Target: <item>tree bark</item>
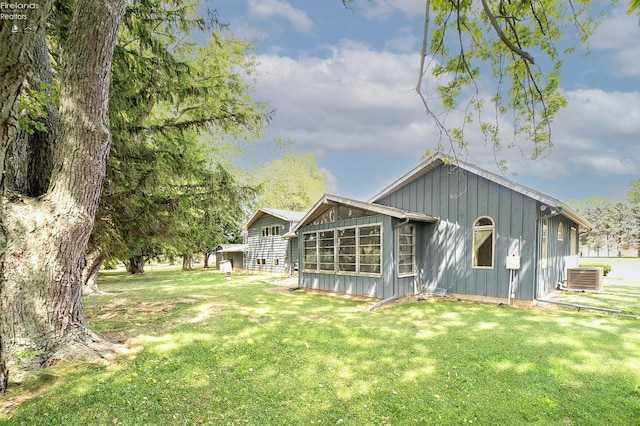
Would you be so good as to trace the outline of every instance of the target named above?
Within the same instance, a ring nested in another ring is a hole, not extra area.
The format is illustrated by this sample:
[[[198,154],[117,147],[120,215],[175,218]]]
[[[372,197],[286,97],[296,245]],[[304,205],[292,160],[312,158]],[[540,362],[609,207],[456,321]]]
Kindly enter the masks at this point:
[[[204,252],[203,267],[204,269],[209,268],[209,260],[211,253],[207,252],[205,254]]]
[[[144,256],[135,256],[128,259],[127,266],[127,271],[131,274],[144,274],[145,272],[144,270],[145,260]]]
[[[84,357],[92,359],[109,358],[115,355],[115,347],[91,331],[84,316],[82,301],[82,271],[86,249],[101,191],[111,139],[108,118],[108,100],[111,64],[117,33],[127,2],[123,0],[86,0],[75,4],[61,60],[59,123],[53,150],[53,161],[45,155],[34,163],[38,170],[28,170],[27,180],[33,184],[18,185],[3,180],[0,203],[2,226],[0,281],[0,332],[3,354],[12,370],[28,371],[59,359]],[[9,38],[11,21],[0,22],[0,42],[11,49],[27,49],[14,55],[13,62],[0,67],[2,87],[11,90],[0,95],[1,115],[0,114],[3,177],[22,167],[20,155],[11,163],[4,154],[15,144],[18,132],[14,122],[17,112],[16,99],[26,72],[41,65],[34,63],[39,56],[31,54],[45,34],[45,24],[51,11],[52,1],[41,1],[30,18],[38,21],[29,26],[37,29],[32,38],[20,36],[20,44]],[[42,175],[46,175],[47,189],[40,197],[31,196],[43,185]],[[25,73],[16,75],[14,68],[20,69]],[[6,111],[6,101],[12,106]]]
[[[190,254],[183,254],[182,257],[182,270],[184,271],[188,271],[192,270],[192,257],[194,257]]]
[[[90,295],[103,295],[107,293],[100,290],[98,286],[97,279],[100,269],[106,258],[104,251],[97,247],[89,251],[85,256],[85,265],[82,271],[83,295],[87,296]]]

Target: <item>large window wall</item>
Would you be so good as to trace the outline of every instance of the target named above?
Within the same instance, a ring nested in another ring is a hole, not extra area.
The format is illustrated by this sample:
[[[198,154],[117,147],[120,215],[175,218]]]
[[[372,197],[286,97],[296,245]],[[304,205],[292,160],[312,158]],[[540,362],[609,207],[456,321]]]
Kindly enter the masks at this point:
[[[303,233],[303,271],[346,274],[359,274],[379,276],[381,272],[382,232],[382,225],[380,224],[336,228],[335,230],[321,230]]]

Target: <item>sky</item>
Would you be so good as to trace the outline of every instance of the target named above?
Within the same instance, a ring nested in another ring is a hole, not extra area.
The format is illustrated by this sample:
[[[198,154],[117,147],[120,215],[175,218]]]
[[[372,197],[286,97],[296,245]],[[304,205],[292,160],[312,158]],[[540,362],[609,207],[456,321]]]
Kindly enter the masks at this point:
[[[244,145],[262,156],[262,148],[277,139],[292,140],[294,152],[314,154],[327,177],[327,192],[360,200],[367,200],[420,163],[425,152],[434,149],[438,140],[434,127],[413,89],[417,83],[424,16],[424,0],[358,0],[347,9],[339,0],[217,0],[208,6],[217,9],[220,21],[228,23],[235,37],[251,41],[256,48],[257,69],[254,96],[267,104],[276,114],[261,140]],[[626,15],[627,0],[617,5],[594,0],[594,13],[606,7],[607,12],[596,33],[588,42],[588,51],[580,47],[576,54],[565,57],[561,87],[569,105],[557,115],[552,126],[553,149],[534,162],[518,147],[497,152],[478,135],[470,133],[468,153],[460,159],[495,173],[500,173],[496,160],[507,160],[507,178],[565,202],[599,195],[618,202],[628,192],[630,182],[640,178],[640,28],[638,17]],[[491,91],[495,82],[486,77],[480,81],[481,90]],[[447,125],[455,125],[460,113],[456,110],[448,116]],[[426,81],[432,91],[435,81]],[[568,26],[568,36],[574,35]]]

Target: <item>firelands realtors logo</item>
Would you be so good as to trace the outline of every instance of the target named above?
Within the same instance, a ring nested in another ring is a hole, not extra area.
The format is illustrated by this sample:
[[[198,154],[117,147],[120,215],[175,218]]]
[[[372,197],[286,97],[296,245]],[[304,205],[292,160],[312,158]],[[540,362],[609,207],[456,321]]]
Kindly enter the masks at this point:
[[[16,33],[20,31],[26,31],[31,29],[25,25],[28,18],[28,11],[39,9],[39,3],[14,3],[0,2],[0,20],[4,20],[13,21],[12,29],[12,33]]]

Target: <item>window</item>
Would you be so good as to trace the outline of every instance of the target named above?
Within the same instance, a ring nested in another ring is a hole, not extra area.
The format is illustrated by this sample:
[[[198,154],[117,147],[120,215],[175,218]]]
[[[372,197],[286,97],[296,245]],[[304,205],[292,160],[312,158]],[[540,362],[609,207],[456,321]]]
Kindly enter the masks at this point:
[[[357,272],[357,245],[356,228],[344,228],[338,230],[338,272],[350,272],[354,273]]]
[[[495,226],[493,220],[488,217],[480,217],[474,222],[473,229],[473,253],[472,264],[474,268],[493,268],[494,248],[494,242],[495,238],[494,234]]]
[[[303,247],[304,263],[303,270],[314,271],[335,271],[335,255],[334,234],[334,230],[326,230],[307,233],[303,234]]]
[[[322,231],[318,232],[318,266],[320,271],[335,271],[335,255],[334,232],[332,229],[327,231]]]
[[[273,259],[273,264],[274,266],[278,266],[279,264],[279,259],[275,258],[277,259]]]
[[[570,231],[570,246],[571,244],[570,251],[570,255],[576,255],[578,254],[577,233],[577,228],[571,226]]]
[[[262,233],[262,237],[275,236],[281,235],[280,234],[280,227],[279,225],[277,226],[265,226],[261,228]]]
[[[540,264],[541,268],[545,269],[547,265],[548,243],[548,219],[545,218],[542,223],[541,249],[541,259]]]
[[[303,233],[303,254],[304,258],[303,271],[333,272],[351,274],[363,273],[379,275],[381,271],[381,225],[367,225],[362,226],[311,232]]]
[[[560,241],[564,241],[564,227],[562,222],[558,224],[557,240]]]
[[[263,258],[260,258],[256,259],[257,266],[258,265],[265,265],[265,259]]]
[[[398,276],[404,276],[413,275],[415,271],[415,225],[405,224],[398,229],[398,244],[397,242],[398,253],[397,257],[398,261]]]
[[[313,232],[314,233],[307,233],[303,234],[303,257],[304,261],[303,270],[317,270],[318,259],[317,258],[318,251],[317,244],[317,233]]]
[[[374,226],[365,226],[358,228],[358,254],[359,268],[358,272],[363,273],[380,274],[381,270],[381,227],[378,225]]]

